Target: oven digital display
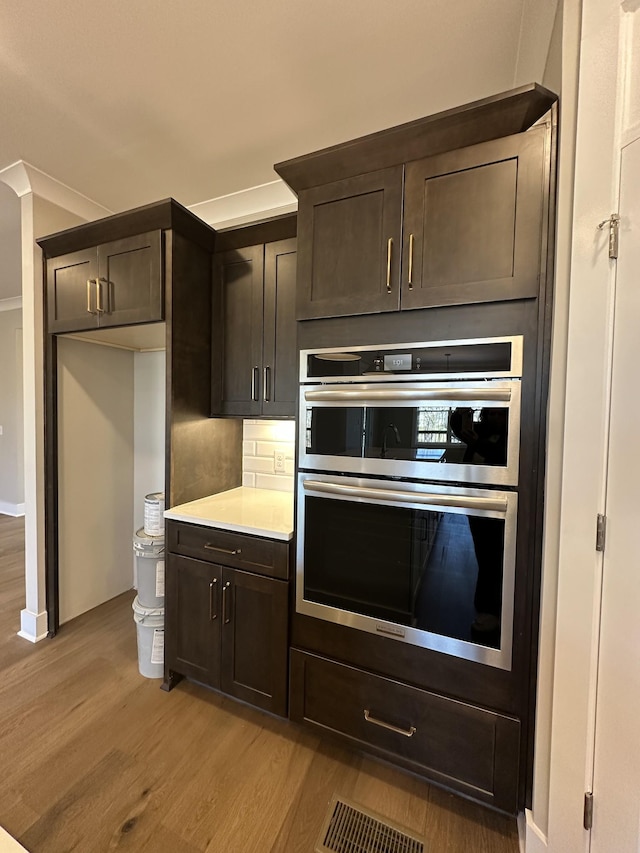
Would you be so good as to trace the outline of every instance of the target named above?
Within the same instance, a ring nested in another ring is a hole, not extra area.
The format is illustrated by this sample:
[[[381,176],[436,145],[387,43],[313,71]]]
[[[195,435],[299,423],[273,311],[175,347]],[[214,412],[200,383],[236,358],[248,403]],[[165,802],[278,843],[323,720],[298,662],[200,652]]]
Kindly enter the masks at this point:
[[[405,370],[410,371],[412,368],[412,358],[411,354],[402,354],[394,353],[384,355],[384,371],[400,371]]]

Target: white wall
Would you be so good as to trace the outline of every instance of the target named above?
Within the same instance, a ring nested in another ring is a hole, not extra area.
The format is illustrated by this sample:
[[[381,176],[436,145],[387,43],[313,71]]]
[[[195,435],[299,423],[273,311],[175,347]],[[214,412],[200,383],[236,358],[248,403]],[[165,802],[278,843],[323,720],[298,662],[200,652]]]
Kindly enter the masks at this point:
[[[23,432],[22,369],[22,309],[2,311],[0,302],[0,424],[2,431],[0,438],[0,513],[12,515],[24,515],[24,477]]]
[[[144,497],[149,493],[163,491],[165,479],[165,439],[166,355],[165,351],[134,353],[134,471],[132,535],[144,525]]]
[[[131,588],[133,496],[134,410],[133,352],[58,337],[58,477],[59,596],[61,624]]]

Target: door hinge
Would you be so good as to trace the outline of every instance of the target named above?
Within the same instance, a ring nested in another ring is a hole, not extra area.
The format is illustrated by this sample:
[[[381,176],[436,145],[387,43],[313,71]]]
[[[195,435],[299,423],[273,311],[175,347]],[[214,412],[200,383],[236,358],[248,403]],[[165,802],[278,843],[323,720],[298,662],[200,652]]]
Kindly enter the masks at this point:
[[[599,223],[598,228],[599,230],[603,230],[608,224],[609,230],[609,259],[618,259],[619,227],[620,218],[619,214],[614,213],[608,218]]]
[[[586,792],[584,796],[584,802],[583,825],[585,830],[591,830],[593,825],[593,792]]]
[[[606,530],[606,524],[607,520],[605,515],[599,513],[597,516],[596,543],[596,551],[603,552],[605,548]]]

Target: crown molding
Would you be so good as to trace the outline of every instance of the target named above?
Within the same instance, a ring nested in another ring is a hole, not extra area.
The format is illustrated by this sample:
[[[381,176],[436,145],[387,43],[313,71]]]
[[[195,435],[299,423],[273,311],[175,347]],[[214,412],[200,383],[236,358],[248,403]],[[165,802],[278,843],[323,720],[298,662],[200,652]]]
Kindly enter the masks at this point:
[[[22,298],[21,296],[15,297],[3,299],[0,299],[0,312],[4,312],[13,310],[17,310],[22,308]]]
[[[112,213],[109,209],[95,202],[37,168],[24,161],[20,160],[0,170],[0,180],[6,184],[21,198],[30,192],[68,211],[85,220],[90,221],[104,217]]]
[[[283,180],[278,180],[205,201],[189,206],[189,210],[215,228],[223,228],[246,224],[260,220],[297,211],[297,198]]]

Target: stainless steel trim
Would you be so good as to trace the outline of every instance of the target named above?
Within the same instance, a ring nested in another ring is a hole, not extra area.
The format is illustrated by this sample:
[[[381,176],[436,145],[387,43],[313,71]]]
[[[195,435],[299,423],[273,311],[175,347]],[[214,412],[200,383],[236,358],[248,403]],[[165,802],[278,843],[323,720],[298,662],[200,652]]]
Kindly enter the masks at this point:
[[[213,612],[214,610],[214,589],[217,583],[217,578],[214,578],[209,585],[209,620],[214,621],[217,617],[218,614]]]
[[[486,385],[460,388],[453,387],[433,386],[398,387],[391,384],[383,388],[364,385],[353,388],[341,386],[304,391],[304,399],[308,402],[339,401],[346,400],[351,401],[374,402],[379,400],[388,401],[468,401],[511,401],[511,386],[491,387]]]
[[[310,491],[376,501],[382,501],[392,503],[413,504],[487,511],[497,513],[505,513],[507,509],[507,497],[480,497],[412,491],[395,488],[391,489],[387,488],[366,487],[338,482],[324,482],[317,480],[305,479],[302,484],[305,491]]]
[[[241,549],[226,549],[217,547],[205,542],[204,549],[213,551],[233,556],[238,555],[242,553]]]
[[[500,514],[504,519],[505,526],[503,586],[503,603],[501,621],[502,646],[498,649],[464,640],[460,640],[398,623],[388,622],[389,630],[386,634],[388,642],[402,642],[495,667],[507,671],[511,669],[515,578],[516,531],[518,496],[514,491],[500,492],[483,489],[404,482],[401,488],[410,493],[428,493],[430,489],[442,494],[456,495],[462,497],[485,497],[491,499],[506,499],[507,505],[506,512]],[[380,628],[386,624],[383,620],[304,599],[305,517],[305,497],[313,495],[304,491],[304,481],[310,480],[341,484],[346,479],[363,488],[396,490],[398,485],[393,481],[313,473],[300,472],[298,476],[298,495],[296,517],[296,612],[308,616],[380,636]],[[327,500],[368,500],[361,497],[327,494]],[[471,514],[494,516],[497,513],[473,508]],[[450,507],[443,511],[464,514],[464,508]],[[425,504],[417,504],[417,508],[424,508]],[[319,493],[317,497],[322,498],[324,493]],[[411,499],[407,503],[410,509]]]
[[[371,715],[371,713],[368,709],[364,709],[364,719],[368,722],[404,736],[407,737],[412,737],[417,731],[416,727],[412,725],[407,729],[401,728],[381,720]]]
[[[223,624],[229,624],[231,620],[230,616],[227,615],[227,593],[229,592],[231,585],[229,581],[227,581],[224,586],[222,592],[222,602],[223,620]]]
[[[367,345],[351,346],[347,343],[332,347],[300,350],[300,361],[299,380],[303,383],[311,382],[318,384],[324,381],[332,383],[360,381],[362,377],[355,376],[339,377],[332,376],[320,377],[309,377],[307,373],[307,363],[309,355],[349,351],[354,353],[375,350],[405,351],[415,348],[424,348],[444,346],[461,346],[482,344],[511,343],[511,369],[503,371],[492,371],[479,375],[478,371],[468,372],[423,374],[425,380],[446,379],[513,378],[521,377],[523,368],[523,335],[465,339],[408,342],[400,343],[374,343]],[[373,382],[389,381],[389,375],[367,375],[366,380]],[[415,381],[416,375],[395,375],[392,381]]]

